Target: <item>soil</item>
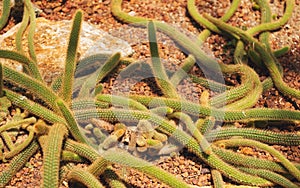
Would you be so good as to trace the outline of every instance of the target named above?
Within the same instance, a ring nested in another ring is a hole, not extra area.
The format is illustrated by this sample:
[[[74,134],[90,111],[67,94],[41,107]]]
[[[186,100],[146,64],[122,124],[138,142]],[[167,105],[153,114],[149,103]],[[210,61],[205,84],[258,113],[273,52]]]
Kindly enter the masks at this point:
[[[97,25],[102,29],[110,33],[127,26],[113,17],[111,13],[109,0],[60,0],[56,1],[43,0],[39,1],[33,1],[42,11],[39,16],[52,20],[71,19],[78,8],[84,10],[84,19],[89,22]],[[186,32],[195,35],[199,34],[204,28],[195,23],[186,10],[186,0],[162,0],[158,1],[142,0],[131,0],[123,2],[123,10],[139,16],[157,19],[177,26]],[[283,68],[284,80],[290,86],[299,89],[300,83],[300,1],[296,0],[296,6],[292,17],[286,25],[279,30],[272,33],[270,38],[272,48],[277,49],[284,46],[289,45],[290,49],[288,53],[278,59]],[[185,150],[183,150],[176,155],[163,157],[153,162],[158,166],[164,169],[182,179],[188,183],[199,187],[212,185],[210,170],[208,166],[192,155]],[[12,180],[7,187],[39,187],[41,179],[42,153],[38,152],[28,163]],[[292,98],[285,98],[275,87],[263,93],[255,107],[264,107],[286,109],[300,110],[300,101]],[[259,23],[260,13],[252,9],[252,1],[242,0],[240,6],[234,16],[230,19],[229,23],[235,26],[249,28]],[[221,62],[228,63],[232,61],[232,51],[228,45],[229,39],[218,35],[212,34],[204,44],[205,48],[212,53]],[[121,177],[133,187],[166,187],[166,186],[151,178],[139,172],[129,169],[125,169],[115,165],[114,167],[118,172]],[[230,2],[229,0],[222,1],[206,0],[196,2],[201,13],[208,13],[216,17],[220,17],[225,13]],[[181,52],[173,45],[161,46],[161,55],[163,59],[168,59],[168,68],[172,70],[177,68],[182,62],[186,55]],[[296,162],[300,162],[300,146],[286,147],[288,146],[275,146],[273,147],[285,154],[289,160]],[[146,84],[135,85],[131,92],[139,94],[155,95],[159,94],[158,89]],[[292,125],[281,125],[267,126],[265,128],[275,131],[295,132],[300,130],[300,125],[290,124]],[[239,148],[239,152],[261,158],[272,158],[269,154],[249,147]],[[136,52],[133,56],[135,58],[145,58],[149,57],[149,52],[147,44],[132,46]],[[180,90],[184,92],[188,98],[199,97],[204,89],[200,87],[191,92],[188,85],[182,84]],[[275,0],[271,0],[271,6],[272,10],[278,17],[282,16],[284,8],[284,1]],[[20,15],[16,15],[10,19],[9,23],[0,33],[5,32],[20,20]],[[114,76],[107,78],[107,82],[104,86],[104,93],[111,93]],[[265,79],[266,75],[265,71],[257,69],[261,76],[261,80]],[[236,80],[234,76],[225,80],[235,85]],[[60,187],[68,187],[67,183],[63,182]],[[0,164],[2,170],[8,163]],[[231,183],[228,179],[225,179],[228,185]],[[51,67],[48,67],[51,73]],[[200,70],[192,70],[196,72]]]

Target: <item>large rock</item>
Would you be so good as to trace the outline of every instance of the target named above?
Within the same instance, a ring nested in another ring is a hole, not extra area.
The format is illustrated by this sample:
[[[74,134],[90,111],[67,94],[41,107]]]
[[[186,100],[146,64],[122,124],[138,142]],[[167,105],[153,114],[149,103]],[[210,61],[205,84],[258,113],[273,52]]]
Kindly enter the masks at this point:
[[[57,74],[63,70],[66,54],[69,37],[72,25],[72,21],[67,20],[59,21],[50,21],[43,18],[37,18],[37,24],[34,39],[35,50],[36,52],[38,64],[42,73],[47,77],[48,81]],[[126,56],[134,52],[128,43],[120,39],[110,35],[96,26],[83,21],[80,39],[80,42],[78,50],[78,54],[80,58],[97,53],[113,53],[118,51],[121,52],[122,56]],[[15,43],[15,35],[20,25],[18,24],[4,34],[0,36],[0,49],[16,50]],[[22,40],[25,53],[28,53],[27,42],[27,33],[25,33]],[[1,60],[19,70],[21,67],[18,63],[6,60]]]

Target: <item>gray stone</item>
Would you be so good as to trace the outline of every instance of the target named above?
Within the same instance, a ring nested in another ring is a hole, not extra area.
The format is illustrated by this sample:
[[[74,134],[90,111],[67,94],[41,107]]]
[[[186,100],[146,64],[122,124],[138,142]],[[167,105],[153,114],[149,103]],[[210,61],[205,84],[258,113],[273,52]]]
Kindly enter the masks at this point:
[[[67,47],[71,30],[72,25],[72,21],[67,20],[59,21],[50,21],[43,18],[37,18],[37,24],[34,39],[35,50],[36,52],[38,64],[44,70],[48,71],[52,69],[56,70],[63,69],[66,56]],[[115,37],[111,36],[106,32],[100,29],[95,25],[85,22],[83,22],[82,27],[79,46],[78,50],[78,54],[80,58],[90,55],[98,53],[110,53],[121,52],[122,56],[130,55],[134,51],[131,47],[127,42]],[[20,24],[18,24],[4,34],[0,36],[0,49],[16,50],[15,43],[15,35],[19,28]],[[27,42],[27,33],[25,33],[22,40],[24,48],[25,53],[28,53]],[[18,66],[16,62],[6,61],[9,65]]]

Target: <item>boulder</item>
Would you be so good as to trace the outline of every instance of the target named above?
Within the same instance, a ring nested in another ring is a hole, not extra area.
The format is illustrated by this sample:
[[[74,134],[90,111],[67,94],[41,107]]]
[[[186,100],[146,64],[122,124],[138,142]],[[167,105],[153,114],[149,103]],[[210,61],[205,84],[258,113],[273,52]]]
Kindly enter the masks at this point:
[[[34,44],[39,68],[45,77],[51,80],[45,80],[51,82],[53,76],[60,74],[64,67],[68,43],[72,25],[72,20],[50,21],[44,18],[36,18],[36,31],[34,37]],[[110,35],[96,26],[84,21],[82,25],[78,54],[79,59],[93,54],[100,53],[111,54],[120,51],[123,57],[129,55],[134,52],[130,45],[125,41]],[[12,50],[16,50],[15,40],[15,36],[21,24],[17,24],[7,32],[0,36],[0,49]],[[23,67],[18,63],[7,60],[2,60],[4,63],[14,67],[20,71]],[[27,39],[27,32],[25,32],[22,41],[24,51],[28,56]]]

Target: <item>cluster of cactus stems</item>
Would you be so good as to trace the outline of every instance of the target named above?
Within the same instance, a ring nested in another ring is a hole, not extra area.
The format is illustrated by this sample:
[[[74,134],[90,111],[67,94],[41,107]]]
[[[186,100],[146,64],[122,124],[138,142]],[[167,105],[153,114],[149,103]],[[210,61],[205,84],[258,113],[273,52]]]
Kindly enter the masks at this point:
[[[77,56],[83,11],[77,11],[74,17],[66,56],[64,72],[49,87],[43,80],[38,68],[33,39],[35,28],[35,15],[32,2],[25,0],[23,19],[16,36],[16,51],[0,50],[0,57],[16,61],[22,64],[24,71],[20,72],[0,63],[0,72],[0,117],[4,123],[0,127],[0,156],[2,161],[10,163],[0,174],[0,187],[5,187],[15,175],[38,150],[42,151],[43,161],[41,187],[59,187],[62,180],[78,182],[90,188],[105,187],[99,179],[100,175],[110,187],[127,187],[125,181],[112,168],[113,163],[142,172],[171,187],[191,187],[184,180],[124,150],[111,146],[123,136],[127,128],[123,122],[138,122],[137,126],[148,138],[143,140],[139,135],[130,147],[134,147],[138,142],[141,146],[147,145],[153,149],[161,148],[169,136],[205,163],[210,166],[214,187],[225,187],[224,176],[236,183],[257,186],[267,186],[280,185],[284,187],[299,187],[300,177],[300,164],[288,160],[285,156],[269,145],[299,146],[300,142],[300,134],[276,132],[254,128],[236,128],[230,127],[214,129],[215,122],[230,124],[234,122],[250,123],[276,121],[286,123],[300,123],[300,111],[263,108],[252,108],[262,93],[274,86],[285,96],[300,99],[300,91],[287,85],[282,78],[282,68],[275,58],[287,52],[287,46],[274,52],[270,47],[268,36],[272,30],[278,29],[287,22],[291,16],[295,2],[291,0],[286,0],[285,12],[279,20],[272,21],[270,8],[267,0],[254,0],[261,12],[261,24],[244,31],[226,23],[235,12],[239,4],[240,0],[233,0],[227,12],[220,20],[207,15],[200,15],[195,5],[195,0],[187,0],[187,9],[192,18],[207,29],[202,31],[197,40],[193,41],[166,23],[141,17],[132,17],[122,10],[122,0],[111,0],[111,12],[119,21],[147,27],[151,57],[151,64],[126,58],[117,53],[110,56],[98,54],[78,60]],[[158,97],[135,95],[110,95],[102,93],[102,80],[112,72],[120,64],[126,65],[124,72],[130,72],[141,66],[147,67],[151,70],[156,83],[163,95]],[[212,32],[238,39],[234,55],[234,64],[222,64],[207,56],[201,49],[201,44]],[[160,59],[156,36],[157,29],[166,34],[187,51],[187,57],[182,64],[181,69],[172,73],[166,71]],[[194,83],[221,94],[209,98],[208,92],[203,92],[198,104],[181,98],[175,87],[188,75]],[[209,79],[189,74],[189,70],[194,66],[200,66],[202,70],[209,72],[221,71],[222,75],[231,74],[239,74],[241,78],[240,84],[235,87]],[[274,161],[244,155],[228,149],[241,146],[249,146],[269,153],[278,160]],[[83,129],[78,122],[86,122],[92,119],[100,119],[111,123],[113,132],[106,139],[99,128],[88,125]],[[256,71],[242,61],[247,58],[268,70],[270,77],[261,82]],[[77,68],[81,66],[87,69],[90,60],[108,59],[105,63],[90,75],[86,75]],[[7,24],[11,8],[10,0],[3,0],[3,11],[0,20],[0,30]],[[27,134],[25,141],[19,144],[13,142],[11,136],[20,131]],[[28,27],[28,53],[23,50],[21,39]],[[87,132],[92,133],[99,139],[92,142],[87,136]],[[87,168],[74,167],[74,163],[85,163]],[[10,117],[9,112],[13,104],[17,111]],[[174,120],[180,121],[185,127],[179,129]],[[22,92],[25,88],[31,95],[27,96]],[[244,48],[249,43],[253,48]]]

